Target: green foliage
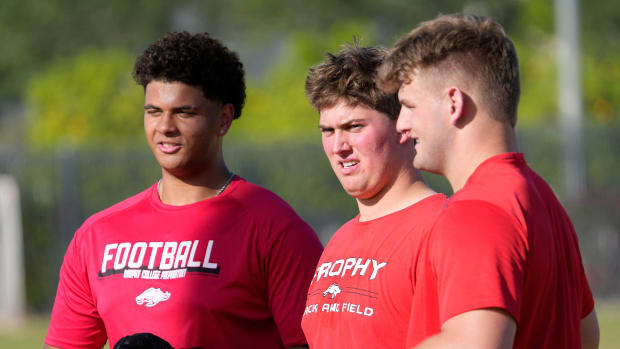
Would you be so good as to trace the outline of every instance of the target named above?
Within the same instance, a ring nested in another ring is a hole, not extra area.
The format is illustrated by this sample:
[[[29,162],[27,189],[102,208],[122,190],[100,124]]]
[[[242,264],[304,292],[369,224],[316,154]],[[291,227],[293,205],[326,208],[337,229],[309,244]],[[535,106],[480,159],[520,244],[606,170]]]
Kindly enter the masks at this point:
[[[620,45],[617,50],[611,50],[600,52],[584,57],[583,63],[584,67],[585,101],[585,108],[589,116],[597,122],[608,126],[613,120],[618,118],[618,111],[620,111],[620,67],[617,62],[620,62]]]
[[[231,130],[231,137],[235,139],[241,139],[259,142],[271,142],[285,140],[314,140],[319,138],[317,129],[318,119],[317,111],[312,108],[305,96],[304,87],[307,74],[309,67],[318,64],[324,58],[325,52],[337,52],[343,43],[352,42],[354,37],[358,37],[365,46],[374,40],[374,27],[365,23],[352,21],[335,24],[325,33],[317,33],[300,31],[291,33],[288,37],[285,44],[286,50],[279,62],[268,71],[261,80],[250,82],[247,93],[247,103],[242,117],[235,122]]]
[[[0,100],[21,98],[26,81],[47,69],[50,60],[59,57],[70,57],[76,55],[86,47],[96,47],[102,50],[113,49],[142,50],[146,43],[157,38],[166,31],[170,30],[170,16],[177,3],[164,0],[136,0],[132,1],[118,0],[97,1],[85,0],[44,1],[34,0],[2,0],[0,4],[0,74]]]
[[[116,146],[133,143],[142,136],[141,104],[143,99],[143,89],[135,83],[130,75],[133,59],[129,54],[119,50],[100,51],[96,50],[88,50],[71,59],[60,59],[53,63],[48,70],[39,75],[28,84],[26,97],[30,110],[29,114],[28,137],[29,144],[35,147],[64,146],[80,146],[102,144]]]
[[[516,48],[519,60],[521,79],[521,96],[518,113],[518,126],[531,126],[552,123],[556,117],[557,107],[556,75],[555,54],[553,50],[553,46],[548,44],[552,41],[550,37],[544,36],[537,40],[525,42],[516,40],[513,41]]]

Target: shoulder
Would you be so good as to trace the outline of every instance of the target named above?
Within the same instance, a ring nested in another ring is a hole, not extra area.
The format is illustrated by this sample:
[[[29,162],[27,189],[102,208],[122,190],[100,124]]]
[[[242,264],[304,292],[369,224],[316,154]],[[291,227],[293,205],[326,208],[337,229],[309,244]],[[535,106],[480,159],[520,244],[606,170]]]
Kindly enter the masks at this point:
[[[230,194],[230,198],[236,202],[241,207],[255,216],[260,217],[271,217],[275,215],[289,215],[295,217],[299,217],[290,205],[276,194],[269,190],[256,184],[249,182],[239,177],[237,177],[238,182],[234,189]]]
[[[77,231],[76,236],[80,233],[90,229],[105,220],[113,218],[117,214],[126,212],[130,210],[140,203],[147,199],[150,194],[152,190],[152,187],[149,188],[114,205],[101,211],[94,214],[87,219]]]
[[[464,220],[469,221],[474,221],[481,218],[489,219],[492,221],[501,220],[511,217],[504,209],[493,203],[482,199],[463,199],[459,200],[449,200],[445,205],[443,210],[440,215],[439,220],[443,222],[459,223],[458,221]]]
[[[296,235],[303,236],[314,239],[316,235],[314,231],[295,211],[290,205],[277,195],[267,189],[238,177],[237,176],[235,185],[229,195],[229,199],[233,200],[236,208],[243,211],[243,216],[253,223],[258,232],[264,236],[269,238],[264,240],[269,243],[274,239],[278,239],[286,235]]]
[[[436,218],[442,213],[442,211],[446,208],[449,201],[445,195],[441,193],[437,193],[427,197],[419,201],[405,209],[403,213],[418,222],[422,220],[432,223],[434,223]]]
[[[362,225],[360,225],[359,218],[359,214],[345,223],[333,232],[327,244],[326,248],[328,247],[333,248],[334,246],[338,246],[350,244],[351,240],[355,238],[361,232],[367,229]]]
[[[492,203],[481,200],[458,200],[447,204],[439,216],[435,225],[432,230],[432,238],[437,246],[453,246],[458,249],[467,246],[476,246],[491,245],[501,247],[505,244],[512,245],[527,246],[527,238],[516,219],[502,208]]]

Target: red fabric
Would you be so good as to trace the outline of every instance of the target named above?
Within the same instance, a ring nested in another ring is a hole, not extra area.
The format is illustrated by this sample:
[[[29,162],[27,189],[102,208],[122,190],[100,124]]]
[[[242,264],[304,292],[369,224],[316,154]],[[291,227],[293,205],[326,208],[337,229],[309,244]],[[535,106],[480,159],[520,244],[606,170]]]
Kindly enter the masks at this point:
[[[514,348],[581,348],[580,321],[593,310],[594,301],[584,272],[575,231],[568,216],[548,185],[528,167],[521,154],[509,153],[492,157],[481,164],[467,181],[466,185],[451,198],[425,241],[416,273],[418,280],[413,305],[414,320],[409,345],[414,346],[426,338],[439,332],[443,322],[459,314],[473,310],[492,307],[504,309],[516,320],[518,328]]]
[[[122,336],[140,332],[150,332],[168,341],[175,348],[276,348],[306,344],[300,325],[306,292],[322,247],[314,232],[286,203],[269,191],[236,177],[226,191],[219,196],[193,204],[179,207],[164,205],[158,198],[155,186],[88,219],[77,232],[68,249],[61,269],[59,286],[48,333],[45,342],[50,345],[65,348],[91,348],[103,345],[108,337],[112,347]]]
[[[404,348],[411,315],[411,304],[414,292],[414,272],[421,239],[430,229],[446,198],[439,194],[427,198],[405,209],[371,221],[359,222],[359,216],[348,222],[335,233],[321,257],[309,291],[302,327],[311,348]]]

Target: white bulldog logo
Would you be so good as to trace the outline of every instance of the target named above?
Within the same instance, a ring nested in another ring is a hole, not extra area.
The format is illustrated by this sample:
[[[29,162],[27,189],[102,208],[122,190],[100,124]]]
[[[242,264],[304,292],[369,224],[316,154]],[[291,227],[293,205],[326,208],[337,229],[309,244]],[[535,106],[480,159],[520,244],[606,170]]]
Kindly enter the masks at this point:
[[[333,282],[323,293],[323,297],[327,296],[327,294],[331,294],[331,299],[334,299],[340,292],[341,294],[341,289],[338,284],[334,283]]]
[[[136,303],[139,305],[145,304],[146,307],[152,307],[156,305],[160,302],[168,300],[170,297],[170,292],[165,292],[158,288],[151,287],[136,297]]]

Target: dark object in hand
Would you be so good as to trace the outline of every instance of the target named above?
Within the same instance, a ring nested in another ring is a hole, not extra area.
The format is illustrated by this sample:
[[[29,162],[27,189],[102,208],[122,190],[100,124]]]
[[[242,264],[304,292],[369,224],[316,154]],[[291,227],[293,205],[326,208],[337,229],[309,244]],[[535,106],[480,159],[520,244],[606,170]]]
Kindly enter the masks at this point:
[[[153,334],[149,333],[137,333],[132,335],[126,336],[122,338],[114,345],[113,349],[173,349],[169,343],[163,339]]]

